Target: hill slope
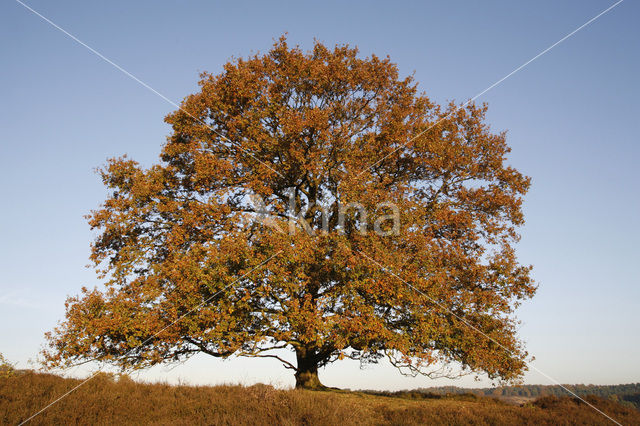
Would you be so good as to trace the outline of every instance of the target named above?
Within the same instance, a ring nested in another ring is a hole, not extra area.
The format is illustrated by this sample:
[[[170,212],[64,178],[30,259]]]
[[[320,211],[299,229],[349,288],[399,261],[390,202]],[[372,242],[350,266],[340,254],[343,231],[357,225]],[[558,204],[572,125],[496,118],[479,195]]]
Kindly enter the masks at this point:
[[[385,396],[359,392],[334,391],[322,392],[287,390],[276,390],[267,385],[202,387],[136,383],[129,379],[115,380],[111,376],[100,374],[32,420],[31,424],[286,424],[343,425],[408,424],[611,424],[606,418],[585,404],[573,399],[549,396],[521,406],[509,404],[495,399],[473,395],[443,396],[416,392],[395,396]],[[80,380],[62,378],[54,375],[26,372],[0,379],[0,424],[17,424],[78,384]],[[623,424],[640,424],[640,412],[614,402],[595,397],[588,397],[590,402]]]

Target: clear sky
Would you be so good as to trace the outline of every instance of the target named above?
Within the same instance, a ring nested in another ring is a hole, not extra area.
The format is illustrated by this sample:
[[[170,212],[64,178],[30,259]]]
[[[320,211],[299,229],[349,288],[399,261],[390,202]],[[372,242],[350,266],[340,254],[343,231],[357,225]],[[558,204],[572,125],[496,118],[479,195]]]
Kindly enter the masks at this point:
[[[538,294],[517,311],[522,323],[519,333],[536,359],[532,365],[561,383],[624,383],[640,381],[640,203],[639,199],[640,85],[640,3],[627,0],[477,99],[489,103],[488,121],[495,131],[507,130],[512,152],[510,163],[534,180],[525,205],[526,222],[518,248],[521,262],[534,265],[534,278],[540,283]],[[43,334],[63,318],[65,297],[100,283],[92,270],[86,268],[92,234],[83,217],[107,195],[93,169],[110,157],[126,154],[147,166],[155,162],[169,129],[162,118],[175,108],[14,1],[0,2],[0,298],[0,352],[24,369],[44,342]],[[196,89],[199,71],[219,72],[228,59],[268,50],[274,39],[288,31],[290,42],[310,49],[315,37],[329,45],[341,42],[359,46],[363,55],[389,55],[404,75],[414,72],[420,86],[434,101],[468,100],[613,4],[613,0],[520,2],[504,1],[474,2],[297,2],[114,1],[106,2],[27,0],[27,4],[176,103]],[[155,368],[140,378],[198,383],[261,382],[292,386],[293,375],[273,360],[219,360],[199,356],[175,369]],[[457,381],[404,378],[385,364],[360,370],[356,362],[342,361],[319,372],[326,385],[355,388],[399,389],[438,385],[480,385],[467,378]],[[551,383],[534,370],[526,375],[526,383]]]

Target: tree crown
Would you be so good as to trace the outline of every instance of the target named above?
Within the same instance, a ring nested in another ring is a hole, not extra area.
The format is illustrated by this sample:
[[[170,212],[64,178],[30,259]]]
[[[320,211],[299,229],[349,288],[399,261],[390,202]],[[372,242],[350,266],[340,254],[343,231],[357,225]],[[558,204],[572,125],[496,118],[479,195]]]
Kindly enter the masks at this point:
[[[165,117],[173,130],[162,150],[160,164],[146,169],[125,157],[110,160],[101,171],[103,181],[112,191],[102,206],[89,215],[90,226],[100,231],[90,255],[106,280],[106,290],[86,290],[67,301],[66,320],[48,336],[50,347],[43,353],[50,366],[66,365],[95,358],[125,366],[141,367],[184,358],[200,351],[220,358],[235,355],[275,357],[300,377],[317,374],[317,368],[344,357],[371,363],[386,355],[393,364],[409,374],[452,375],[451,364],[461,365],[464,371],[486,372],[492,378],[514,379],[524,371],[526,354],[516,336],[513,311],[519,300],[532,296],[536,288],[529,276],[530,267],[519,265],[512,245],[518,239],[517,226],[523,224],[522,198],[529,186],[529,179],[505,164],[509,150],[504,133],[494,134],[484,122],[486,105],[436,105],[419,92],[411,77],[401,79],[395,64],[375,56],[360,59],[357,49],[340,45],[331,50],[317,41],[310,53],[291,46],[282,38],[265,54],[228,62],[220,75],[201,74],[200,91],[185,98],[180,109]],[[297,365],[272,350],[284,348],[295,349]]]

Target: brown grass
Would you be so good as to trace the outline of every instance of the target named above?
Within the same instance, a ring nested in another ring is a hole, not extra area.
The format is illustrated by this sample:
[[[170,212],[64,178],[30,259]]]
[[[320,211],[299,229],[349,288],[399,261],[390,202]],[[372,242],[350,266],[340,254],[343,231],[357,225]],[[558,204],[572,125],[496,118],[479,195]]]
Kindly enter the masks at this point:
[[[426,424],[544,424],[553,425],[586,424],[611,424],[606,418],[582,402],[569,398],[546,397],[521,406],[513,405],[490,398],[471,395],[451,396],[425,395],[417,393],[377,394],[359,392],[278,390],[266,385],[201,387],[135,383],[129,379],[114,380],[112,376],[101,374],[32,420],[31,424],[156,424],[160,425],[213,424],[298,425],[375,425],[386,424],[403,425]],[[0,424],[18,424],[81,381],[74,379],[65,379],[54,375],[26,372],[0,379]],[[640,424],[640,412],[607,400],[588,396],[590,402],[623,424]]]

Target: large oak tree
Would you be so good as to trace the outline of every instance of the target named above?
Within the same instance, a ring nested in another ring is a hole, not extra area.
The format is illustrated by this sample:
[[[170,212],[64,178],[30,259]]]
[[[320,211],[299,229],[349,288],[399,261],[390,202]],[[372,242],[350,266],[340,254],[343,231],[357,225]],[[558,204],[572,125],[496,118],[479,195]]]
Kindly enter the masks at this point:
[[[329,49],[317,41],[310,53],[291,46],[282,37],[267,54],[229,61],[220,75],[203,73],[199,92],[186,97],[179,109],[165,118],[173,130],[162,150],[160,163],[147,169],[125,157],[110,160],[100,173],[111,193],[102,206],[89,215],[90,226],[99,232],[90,256],[107,284],[104,289],[86,290],[67,301],[66,320],[47,336],[46,363],[54,368],[97,359],[127,367],[144,367],[168,361],[178,361],[200,352],[217,357],[241,356],[273,357],[295,371],[297,387],[319,388],[318,368],[345,357],[372,363],[385,356],[404,373],[435,376],[472,372],[506,380],[516,379],[525,371],[527,354],[517,338],[513,311],[521,300],[532,296],[536,287],[529,277],[530,267],[519,265],[513,247],[522,218],[521,203],[530,179],[505,164],[508,150],[504,134],[493,134],[484,122],[486,106],[448,104],[440,107],[418,92],[412,77],[400,78],[395,64],[375,56],[360,58],[356,49],[344,45]],[[296,362],[283,355],[282,350],[295,350]],[[340,208],[358,202],[359,208]]]

